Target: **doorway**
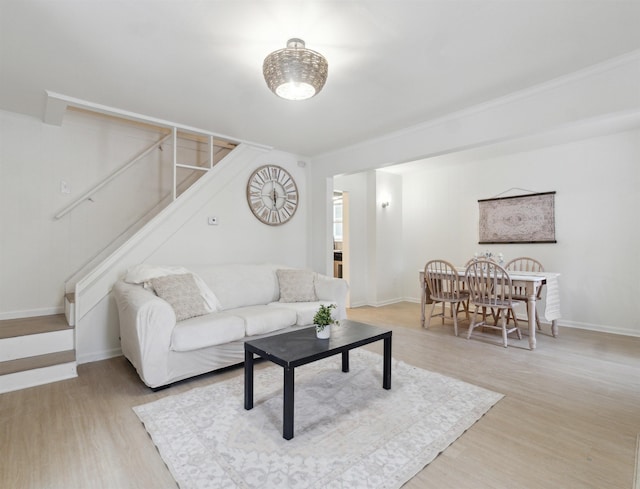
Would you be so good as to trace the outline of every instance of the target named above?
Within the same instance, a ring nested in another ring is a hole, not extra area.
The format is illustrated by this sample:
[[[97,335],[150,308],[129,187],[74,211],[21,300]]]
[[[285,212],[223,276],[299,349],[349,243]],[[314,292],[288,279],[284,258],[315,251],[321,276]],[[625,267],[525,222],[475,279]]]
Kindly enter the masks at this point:
[[[333,275],[337,278],[342,278],[349,282],[349,199],[349,192],[334,189],[333,196]],[[347,307],[351,306],[350,305],[349,293],[347,296]]]

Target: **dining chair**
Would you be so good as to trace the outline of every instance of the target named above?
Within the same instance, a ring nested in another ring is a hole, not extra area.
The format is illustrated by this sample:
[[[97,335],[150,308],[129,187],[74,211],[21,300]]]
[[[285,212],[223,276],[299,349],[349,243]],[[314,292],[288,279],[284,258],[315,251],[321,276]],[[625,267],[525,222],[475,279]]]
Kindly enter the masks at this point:
[[[476,256],[467,261],[465,264],[465,269],[471,264],[481,259],[493,262],[496,260],[492,257],[478,258],[480,257]],[[483,307],[482,309],[483,321],[486,320],[487,308]],[[495,322],[497,322],[497,315],[496,311],[492,309],[491,314]],[[463,280],[462,290],[468,290],[466,280]],[[470,298],[467,301],[467,307],[470,307]]]
[[[517,272],[521,271],[528,272],[544,272],[544,267],[538,260],[528,257],[519,257],[509,261],[504,267],[509,271]],[[525,302],[527,309],[527,315],[529,315],[529,307],[528,298],[526,294],[526,287],[522,286],[514,286],[512,293],[512,299]],[[536,307],[535,318],[537,329],[541,330],[538,311]],[[541,300],[542,287],[539,287],[537,293],[536,301]]]
[[[449,304],[450,312],[454,325],[454,333],[458,337],[458,322],[457,318],[461,304],[468,320],[469,318],[468,301],[469,293],[462,290],[462,283],[454,266],[446,260],[430,260],[425,266],[424,275],[429,291],[429,296],[432,302],[430,313],[427,317],[427,322],[425,327],[424,320],[422,325],[428,330],[432,317],[442,317],[443,325],[446,313],[446,304]],[[433,314],[437,303],[442,304],[442,311],[437,314]],[[422,316],[424,318],[424,310]]]
[[[512,289],[511,279],[507,271],[494,261],[486,260],[476,260],[466,268],[465,277],[470,294],[470,302],[475,308],[473,317],[467,335],[468,340],[471,336],[473,330],[478,327],[485,327],[502,330],[503,346],[508,347],[508,334],[516,331],[518,339],[522,339],[514,309],[519,302],[513,301],[511,293]],[[477,321],[479,309],[485,310],[489,308],[497,312],[495,324],[488,324],[484,315],[482,321]],[[510,316],[514,321],[514,327],[506,327]]]

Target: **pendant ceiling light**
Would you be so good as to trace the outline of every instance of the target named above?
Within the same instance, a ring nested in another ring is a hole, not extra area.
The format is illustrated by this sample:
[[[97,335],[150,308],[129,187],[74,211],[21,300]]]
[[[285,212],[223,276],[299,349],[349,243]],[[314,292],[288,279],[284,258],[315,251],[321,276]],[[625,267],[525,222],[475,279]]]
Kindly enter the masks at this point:
[[[271,91],[280,97],[290,100],[304,100],[312,97],[321,91],[326,81],[328,73],[328,62],[323,56],[316,52],[305,48],[304,40],[293,38],[288,40],[286,48],[275,51],[266,57],[263,64],[263,73],[267,84]]]

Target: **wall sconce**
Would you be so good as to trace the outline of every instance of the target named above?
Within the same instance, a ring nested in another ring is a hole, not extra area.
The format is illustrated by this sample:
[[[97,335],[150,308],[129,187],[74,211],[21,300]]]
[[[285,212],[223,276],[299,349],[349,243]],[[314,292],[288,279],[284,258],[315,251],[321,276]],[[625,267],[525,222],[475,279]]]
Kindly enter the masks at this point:
[[[382,202],[382,204],[381,204],[383,209],[388,207],[390,206],[390,202],[388,201],[384,201],[386,202]]]

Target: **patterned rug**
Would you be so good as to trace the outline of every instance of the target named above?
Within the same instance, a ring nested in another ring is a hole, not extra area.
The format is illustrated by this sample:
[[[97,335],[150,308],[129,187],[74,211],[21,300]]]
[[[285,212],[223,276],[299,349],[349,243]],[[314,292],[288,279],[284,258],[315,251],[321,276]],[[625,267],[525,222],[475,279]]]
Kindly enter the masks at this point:
[[[382,389],[382,356],[358,348],[350,353],[350,373],[342,373],[339,355],[296,368],[294,439],[287,441],[282,438],[282,394],[283,368],[275,366],[256,370],[254,376],[254,408],[247,412],[243,406],[243,375],[134,408],[176,481],[181,489],[258,488],[359,488],[398,488],[420,471],[487,412],[503,395],[394,360],[392,368],[392,390]]]

